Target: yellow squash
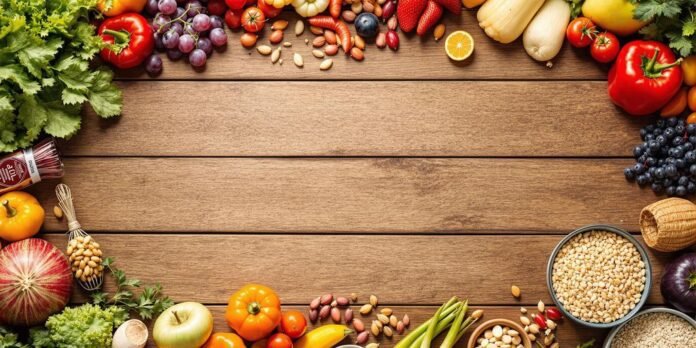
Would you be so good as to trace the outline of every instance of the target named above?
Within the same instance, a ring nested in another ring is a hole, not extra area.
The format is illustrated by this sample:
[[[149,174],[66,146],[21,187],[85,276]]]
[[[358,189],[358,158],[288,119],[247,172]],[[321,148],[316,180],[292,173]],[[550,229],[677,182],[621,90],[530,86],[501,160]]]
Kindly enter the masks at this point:
[[[293,348],[330,348],[332,347],[341,341],[348,335],[350,335],[353,331],[344,325],[324,325],[311,331],[294,343]]]
[[[635,6],[630,0],[586,0],[582,7],[582,12],[584,16],[589,18],[600,27],[621,36],[626,36],[635,33],[648,23],[634,19],[633,14]]]

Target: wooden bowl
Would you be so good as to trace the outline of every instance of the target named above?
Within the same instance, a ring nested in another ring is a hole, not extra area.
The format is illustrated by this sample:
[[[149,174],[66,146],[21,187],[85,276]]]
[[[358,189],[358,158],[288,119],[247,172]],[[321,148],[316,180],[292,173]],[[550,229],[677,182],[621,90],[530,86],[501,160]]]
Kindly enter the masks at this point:
[[[467,348],[472,348],[476,347],[476,342],[479,337],[488,329],[493,327],[497,325],[506,326],[520,333],[520,337],[522,338],[522,345],[526,348],[532,348],[532,343],[531,341],[524,331],[524,329],[521,325],[514,322],[510,320],[504,319],[492,319],[487,321],[476,327],[476,328],[472,333],[469,339],[467,344]]]

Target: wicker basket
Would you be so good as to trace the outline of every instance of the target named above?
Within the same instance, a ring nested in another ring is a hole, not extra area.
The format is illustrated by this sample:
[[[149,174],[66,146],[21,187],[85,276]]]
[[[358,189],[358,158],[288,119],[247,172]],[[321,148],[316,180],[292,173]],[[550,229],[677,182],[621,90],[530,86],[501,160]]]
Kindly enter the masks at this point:
[[[686,248],[696,243],[696,205],[687,200],[678,198],[669,198],[654,203],[644,208],[640,215],[640,224],[643,237],[648,246],[659,251],[666,252],[672,252]]]

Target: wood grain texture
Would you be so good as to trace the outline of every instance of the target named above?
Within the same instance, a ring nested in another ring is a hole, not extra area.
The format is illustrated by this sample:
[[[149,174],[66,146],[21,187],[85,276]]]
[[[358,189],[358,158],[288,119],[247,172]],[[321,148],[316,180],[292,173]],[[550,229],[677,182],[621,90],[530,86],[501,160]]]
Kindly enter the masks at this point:
[[[476,48],[473,56],[464,62],[458,63],[450,60],[444,52],[444,39],[437,43],[429,33],[425,38],[400,33],[400,49],[396,52],[387,49],[380,49],[368,43],[364,62],[356,62],[341,52],[333,57],[334,67],[328,71],[319,71],[320,60],[311,56],[312,45],[305,45],[304,39],[312,40],[315,36],[307,29],[304,35],[296,37],[293,31],[298,16],[291,12],[282,15],[291,22],[285,32],[285,39],[294,45],[289,48],[283,48],[284,65],[272,65],[269,57],[260,55],[254,50],[244,49],[239,42],[240,32],[228,32],[228,45],[223,51],[214,53],[203,70],[197,72],[184,60],[172,62],[163,53],[164,73],[156,79],[206,79],[247,80],[356,79],[366,80],[385,79],[413,80],[434,79],[526,79],[536,80],[555,79],[584,79],[606,80],[606,70],[590,58],[587,50],[577,50],[567,45],[553,61],[554,65],[551,69],[527,56],[520,40],[508,45],[499,44],[488,38],[479,27],[473,11],[466,11],[458,18],[448,13],[444,18],[449,33],[455,30],[466,30],[474,37]],[[118,74],[120,78],[149,79],[148,75],[140,69],[123,71]],[[295,51],[304,56],[305,66],[301,70],[292,64],[292,55]],[[269,44],[267,37],[270,31],[270,22],[257,44]],[[354,28],[350,24],[350,29],[354,33]]]
[[[562,321],[558,327],[556,334],[562,347],[574,347],[578,344],[594,338],[600,343],[606,332],[602,330],[589,330],[567,321]],[[472,327],[456,347],[461,348],[466,347],[466,343],[475,327],[489,319],[504,318],[519,322],[519,307],[487,306],[472,306],[470,310],[482,309],[485,313],[484,319]],[[415,329],[417,325],[426,321],[433,315],[438,307],[414,306],[408,307],[390,306],[396,314],[408,314],[412,321],[411,328]],[[214,332],[231,332],[224,319],[225,306],[208,306],[214,316]],[[377,339],[372,337],[370,341],[380,343],[380,348],[391,348],[404,336],[396,334],[391,340],[382,335]],[[357,317],[367,323],[375,319],[375,316],[360,316],[358,313]],[[355,342],[356,335],[352,334],[341,344],[349,344]],[[442,334],[432,347],[439,347],[441,341],[446,334]],[[307,307],[285,306],[283,308],[303,310]],[[309,326],[310,329],[319,326],[323,323],[319,322]],[[148,347],[155,348],[154,343],[151,338]],[[354,311],[356,314],[358,308],[354,307]],[[331,321],[324,321],[323,324],[329,323]],[[404,335],[408,334],[407,330]]]
[[[658,198],[652,193],[624,180],[622,169],[631,164],[631,160],[493,159],[409,159],[197,158],[79,158],[66,160],[66,183],[72,187],[79,220],[86,229],[93,231],[225,232],[336,233],[440,233],[526,231],[565,233],[582,225],[603,222],[638,231],[638,214],[640,209]],[[53,191],[56,182],[45,182],[32,189],[47,208],[52,208],[56,201]],[[48,215],[45,228],[51,231],[65,231],[65,224]]]
[[[123,116],[119,119],[103,121],[90,112],[84,119],[84,129],[65,147],[68,155],[205,156],[628,156],[639,139],[638,129],[646,120],[626,117],[608,100],[604,82],[420,82],[416,85],[406,82],[344,82],[209,82],[196,85],[186,82],[141,82],[121,83],[125,101]],[[268,98],[282,102],[270,103]],[[189,95],[185,98],[167,97]]]
[[[189,235],[164,236],[148,234],[94,234],[95,239],[102,245],[105,254],[115,258],[116,266],[146,283],[161,282],[166,292],[177,301],[196,301],[208,304],[226,304],[229,296],[246,283],[266,284],[276,290],[285,304],[307,304],[315,297],[325,293],[348,294],[352,292],[360,293],[364,302],[369,294],[376,294],[382,304],[439,305],[454,295],[471,300],[472,304],[499,305],[534,305],[541,299],[551,304],[545,280],[547,257],[563,236],[416,236],[276,235]],[[667,258],[663,255],[651,255],[654,274],[658,279]],[[653,304],[662,303],[658,284],[654,284],[648,303]],[[47,238],[62,249],[66,244],[65,236],[52,234]],[[522,288],[521,301],[515,300],[510,293],[512,283]]]

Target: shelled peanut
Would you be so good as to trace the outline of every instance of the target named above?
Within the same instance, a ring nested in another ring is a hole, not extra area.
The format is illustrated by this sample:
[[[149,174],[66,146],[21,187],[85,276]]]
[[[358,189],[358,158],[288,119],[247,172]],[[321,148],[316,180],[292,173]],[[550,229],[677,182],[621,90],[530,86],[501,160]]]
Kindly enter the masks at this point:
[[[99,244],[90,236],[73,238],[68,244],[67,254],[71,263],[73,273],[76,278],[84,282],[88,282],[99,277],[103,273],[104,267],[102,264],[102,256],[103,254]]]
[[[377,337],[383,334],[386,337],[390,338],[397,334],[402,334],[410,324],[410,319],[408,315],[405,315],[400,319],[396,316],[392,309],[387,307],[376,310],[379,304],[378,299],[374,294],[369,297],[369,302],[360,306],[358,311],[362,318],[356,318],[354,313],[350,306],[352,304],[357,304],[358,296],[354,293],[347,297],[335,297],[331,294],[326,294],[312,300],[309,306],[309,318],[312,323],[330,318],[333,322],[338,323],[344,322],[347,325],[351,325],[357,334],[356,344],[365,344],[370,339],[370,335]],[[340,314],[342,309],[344,310],[343,315]],[[374,318],[371,316],[375,314]]]
[[[528,310],[522,306],[520,309],[521,314],[520,319],[520,323],[524,326],[524,331],[531,341],[536,343],[539,346],[554,348],[558,348],[559,346],[555,332],[557,326],[557,322],[562,319],[562,316],[556,308],[546,308],[545,304],[540,300],[537,305],[537,313],[532,313],[528,316]]]

